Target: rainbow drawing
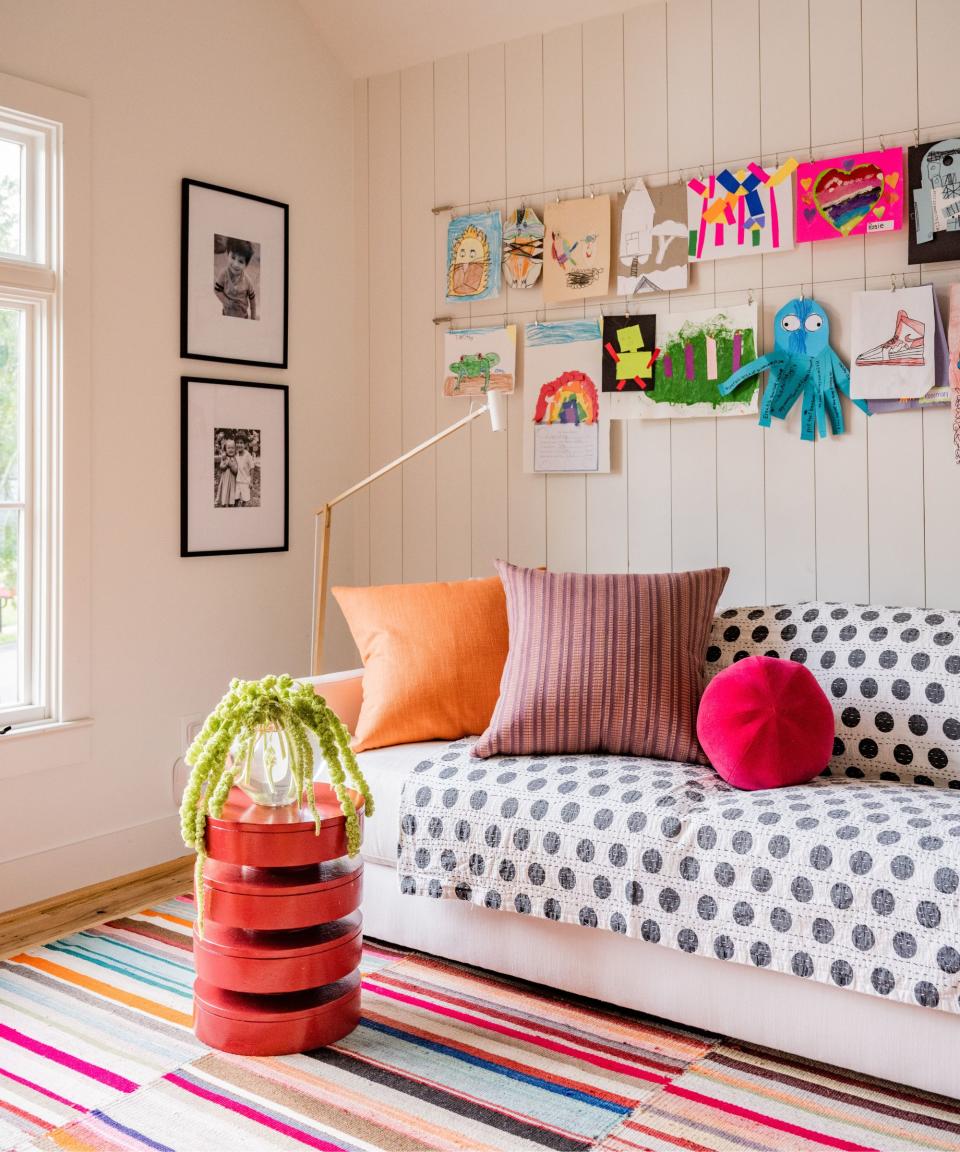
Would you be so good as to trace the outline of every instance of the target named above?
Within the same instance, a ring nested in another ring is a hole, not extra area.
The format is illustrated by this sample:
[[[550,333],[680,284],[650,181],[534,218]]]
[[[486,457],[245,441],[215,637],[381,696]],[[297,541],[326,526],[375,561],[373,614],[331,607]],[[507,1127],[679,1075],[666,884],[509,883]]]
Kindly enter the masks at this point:
[[[594,424],[598,422],[598,400],[596,387],[590,377],[581,371],[572,370],[541,386],[534,414],[534,422],[538,424]]]

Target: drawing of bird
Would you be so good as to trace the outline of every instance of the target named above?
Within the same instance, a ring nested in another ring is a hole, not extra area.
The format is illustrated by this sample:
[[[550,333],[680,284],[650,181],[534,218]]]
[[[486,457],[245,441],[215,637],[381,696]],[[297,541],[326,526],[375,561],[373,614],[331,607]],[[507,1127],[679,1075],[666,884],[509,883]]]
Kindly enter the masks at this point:
[[[563,268],[568,260],[574,267],[578,264],[573,258],[573,253],[578,246],[579,241],[575,241],[572,245],[568,244],[558,232],[552,230],[551,235],[551,249],[554,260]]]

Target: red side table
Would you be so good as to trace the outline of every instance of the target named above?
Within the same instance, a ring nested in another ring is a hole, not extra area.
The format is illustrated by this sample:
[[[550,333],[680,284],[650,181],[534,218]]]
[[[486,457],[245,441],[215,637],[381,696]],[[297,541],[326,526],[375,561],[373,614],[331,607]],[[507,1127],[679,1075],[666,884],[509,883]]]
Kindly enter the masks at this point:
[[[318,836],[308,807],[294,804],[274,809],[253,804],[238,787],[232,790],[220,818],[207,820],[206,843],[208,856],[204,869],[205,927],[203,940],[193,933],[196,970],[194,1031],[199,1039],[214,1048],[243,1055],[279,1055],[306,1051],[340,1040],[358,1025],[360,1012],[360,957],[362,945],[362,860],[348,857],[345,820],[333,790],[326,784],[314,784],[321,824]],[[359,815],[363,832],[363,797],[351,791]]]

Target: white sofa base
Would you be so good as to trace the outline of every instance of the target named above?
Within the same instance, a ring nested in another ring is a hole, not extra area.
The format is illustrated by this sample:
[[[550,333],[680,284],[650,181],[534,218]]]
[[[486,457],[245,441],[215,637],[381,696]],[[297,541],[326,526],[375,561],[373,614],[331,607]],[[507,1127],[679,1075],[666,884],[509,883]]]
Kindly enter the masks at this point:
[[[960,1021],[952,1014],[899,1004],[778,973],[683,953],[612,933],[445,900],[400,895],[395,867],[368,860],[365,865],[363,913],[367,937],[483,968],[790,1053],[953,1097],[960,1097]]]

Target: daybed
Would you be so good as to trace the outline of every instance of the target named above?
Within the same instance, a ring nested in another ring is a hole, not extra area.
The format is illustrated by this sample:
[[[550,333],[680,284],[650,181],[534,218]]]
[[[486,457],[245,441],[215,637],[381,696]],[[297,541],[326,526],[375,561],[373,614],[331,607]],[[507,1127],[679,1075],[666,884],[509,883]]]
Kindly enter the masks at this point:
[[[705,766],[606,755],[472,759],[469,740],[412,744],[366,752],[359,757],[379,805],[365,832],[365,932],[370,936],[948,1095],[960,1092],[960,615],[914,609],[802,603],[726,610],[716,617],[706,656],[707,678],[745,655],[764,654],[806,663],[833,702],[836,716],[834,755],[826,772],[809,785],[759,792],[737,792]],[[360,707],[361,671],[318,678],[318,688],[351,726]]]

